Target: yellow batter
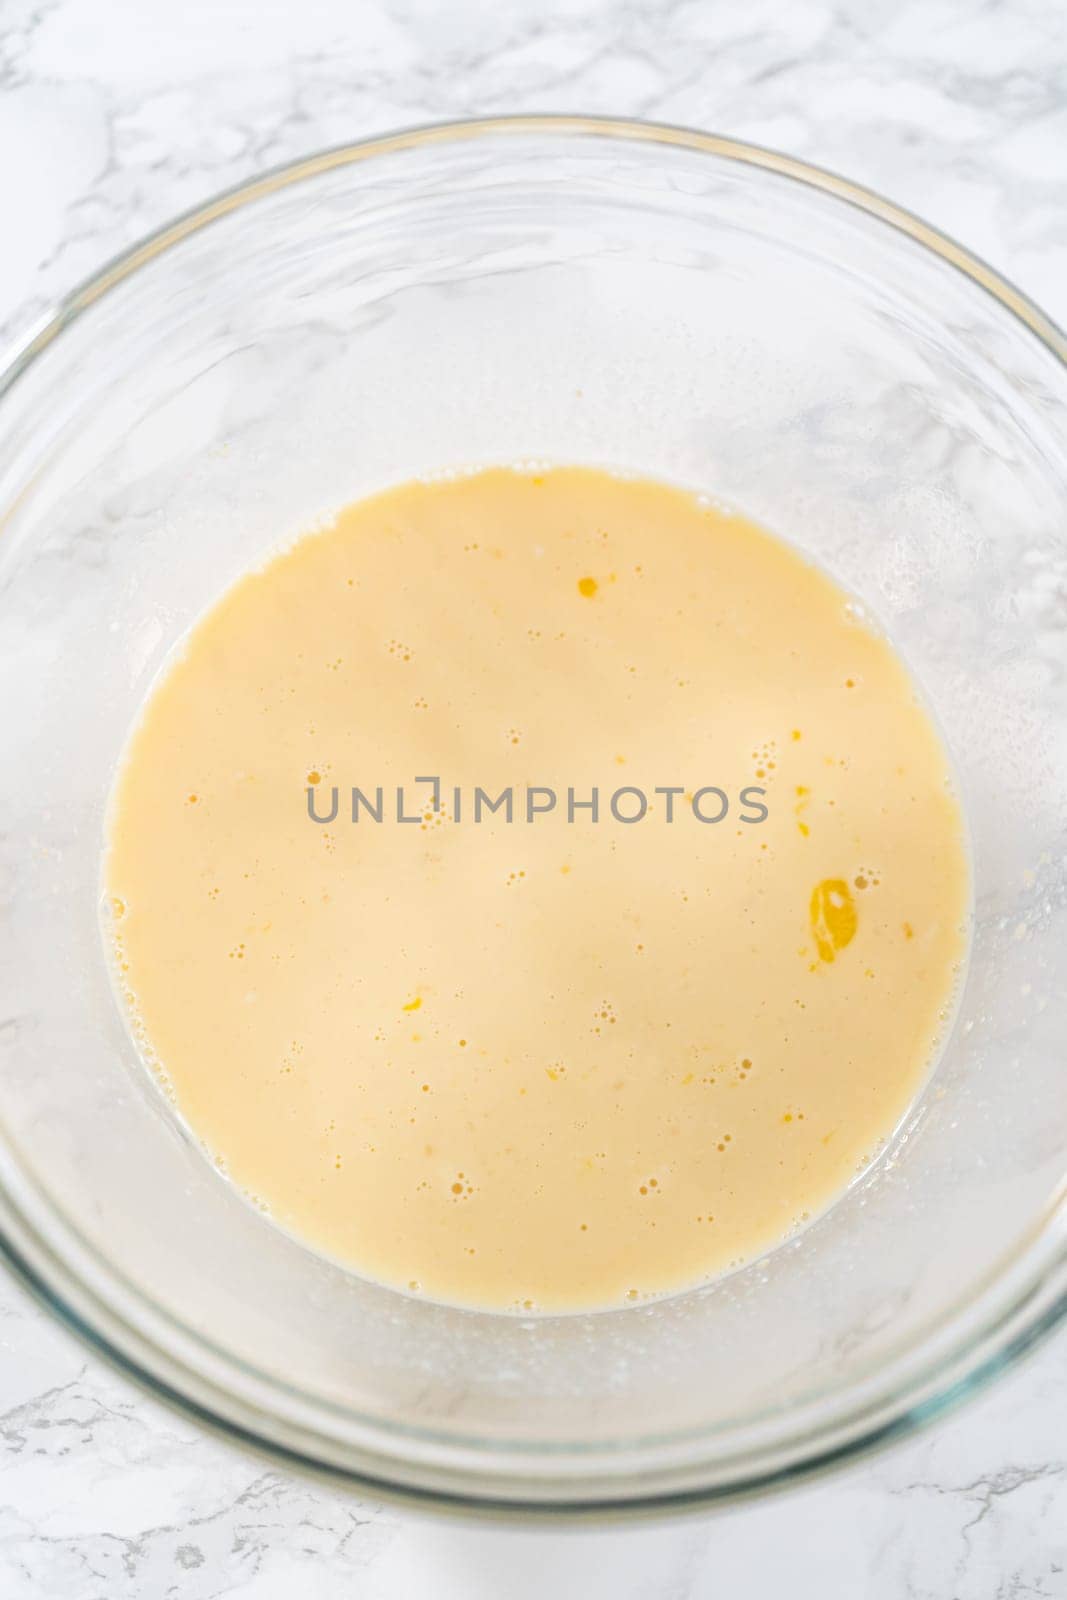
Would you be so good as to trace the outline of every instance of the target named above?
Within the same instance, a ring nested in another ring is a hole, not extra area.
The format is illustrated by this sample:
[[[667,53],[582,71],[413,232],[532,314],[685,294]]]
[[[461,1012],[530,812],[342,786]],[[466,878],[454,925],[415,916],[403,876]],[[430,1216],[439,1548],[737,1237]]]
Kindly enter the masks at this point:
[[[825,575],[753,523],[664,484],[568,467],[534,474],[503,469],[402,487],[359,504],[240,582],[198,623],[147,703],[115,783],[105,868],[117,972],[136,1035],[189,1123],[238,1185],[299,1237],[373,1277],[425,1295],[484,1307],[559,1310],[607,1306],[691,1285],[763,1250],[834,1198],[892,1130],[930,1066],[963,956],[969,887],[963,828],[942,747],[901,663]]]

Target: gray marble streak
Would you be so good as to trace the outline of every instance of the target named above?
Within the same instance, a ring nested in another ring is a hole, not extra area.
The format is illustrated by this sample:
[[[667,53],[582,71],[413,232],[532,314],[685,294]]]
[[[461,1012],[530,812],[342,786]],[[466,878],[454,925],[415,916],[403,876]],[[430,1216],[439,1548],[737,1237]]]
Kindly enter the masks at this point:
[[[1067,317],[1067,37],[1061,0],[836,0],[502,0],[494,6],[435,0],[269,0],[176,6],[153,0],[0,0],[0,341],[6,341],[105,259],[177,212],[263,168],[333,143],[424,120],[525,109],[603,111],[700,125],[795,153],[864,181],[933,221],[1001,268],[1063,322]],[[373,1505],[320,1482],[274,1469],[149,1400],[110,1372],[7,1281],[0,1282],[0,1588],[4,1600],[305,1600],[522,1600],[546,1594],[609,1600],[708,1600],[717,1595],[863,1596],[870,1600],[998,1600],[1067,1596],[1067,1411],[1062,1337],[955,1417],[887,1454],[774,1500],[684,1522],[566,1531],[460,1524]]]

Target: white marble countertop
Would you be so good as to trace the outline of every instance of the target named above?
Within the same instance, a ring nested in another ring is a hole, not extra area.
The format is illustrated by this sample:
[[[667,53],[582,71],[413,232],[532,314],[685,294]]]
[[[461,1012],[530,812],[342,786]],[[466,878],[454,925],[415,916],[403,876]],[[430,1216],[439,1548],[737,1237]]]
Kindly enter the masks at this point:
[[[519,110],[596,111],[690,123],[789,151],[852,176],[910,207],[987,258],[1063,323],[1067,318],[1067,39],[1062,0],[499,0],[185,0],[0,0],[0,340],[149,228],[262,168],[350,138],[427,120]],[[0,1280],[0,1594],[7,1600],[318,1600],[496,1600],[708,1600],[717,1596],[953,1600],[1067,1597],[1067,1348],[1061,1335],[991,1391],[925,1434],[831,1479],[771,1500],[681,1522],[567,1531],[458,1523],[366,1503],[345,1492],[274,1469],[141,1395],[49,1319],[13,1282]]]

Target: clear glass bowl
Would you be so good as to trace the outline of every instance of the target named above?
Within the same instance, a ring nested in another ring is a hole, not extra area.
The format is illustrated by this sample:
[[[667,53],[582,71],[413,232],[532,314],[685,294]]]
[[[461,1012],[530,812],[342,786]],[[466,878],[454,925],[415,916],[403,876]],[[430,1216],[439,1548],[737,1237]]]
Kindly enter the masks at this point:
[[[287,1458],[329,1468],[361,1483],[482,1507],[630,1508],[719,1497],[772,1485],[907,1429],[1009,1362],[1063,1311],[1067,1277],[1062,1179],[1067,1128],[1067,474],[1065,341],[1032,305],[965,252],[875,196],[793,161],[694,132],[597,120],[522,118],[422,130],[325,153],[213,201],[117,261],[63,305],[7,367],[0,402],[0,886],[0,1212],[10,1258],[68,1322],[160,1393]],[[885,1156],[819,1222],[763,1259],[702,1290],[612,1313],[521,1320],[421,1303],[365,1281],[301,1248],[238,1196],[184,1132],[137,1060],[109,988],[97,915],[103,810],[119,748],[155,670],[194,617],[237,575],[320,515],[378,486],[438,467],[533,458],[619,465],[710,489],[805,547],[880,616],[925,688],[956,761],[973,835],[977,928],[959,1019],[934,1078]]]

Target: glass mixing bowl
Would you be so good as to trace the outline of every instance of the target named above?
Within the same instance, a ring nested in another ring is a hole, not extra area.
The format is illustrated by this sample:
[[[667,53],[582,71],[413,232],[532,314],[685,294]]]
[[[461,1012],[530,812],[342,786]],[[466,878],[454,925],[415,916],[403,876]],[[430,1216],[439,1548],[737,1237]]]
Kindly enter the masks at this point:
[[[604,120],[520,118],[425,129],[329,152],[258,180],[179,221],[105,269],[42,325],[5,371],[0,404],[0,886],[0,1212],[10,1260],[70,1324],[157,1391],[248,1440],[367,1485],[482,1507],[629,1508],[715,1498],[774,1484],[908,1429],[1010,1362],[1064,1311],[1067,970],[1067,392],[1063,338],[1023,297],[956,246],[877,197],[794,161],[697,133]],[[976,908],[972,957],[957,1022],[930,1084],[883,1156],[826,1215],[766,1257],[700,1290],[610,1313],[527,1318],[459,1310],[398,1295],[305,1250],[239,1196],[182,1127],[138,1060],[108,983],[98,910],[103,811],[117,757],[154,672],[193,619],[236,576],[325,513],[373,489],[435,468],[535,458],[631,468],[717,493],[808,550],[879,617],[919,678],[953,754],[972,831]]]

